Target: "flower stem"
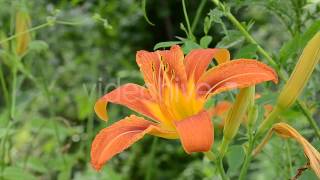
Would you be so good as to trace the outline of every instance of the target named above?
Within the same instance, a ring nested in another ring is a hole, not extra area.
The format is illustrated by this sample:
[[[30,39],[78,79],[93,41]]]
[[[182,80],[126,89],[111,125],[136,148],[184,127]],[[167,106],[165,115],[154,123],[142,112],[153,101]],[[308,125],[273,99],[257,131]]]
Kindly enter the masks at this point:
[[[276,105],[273,109],[271,113],[267,116],[267,118],[263,120],[263,121],[260,125],[257,131],[257,132],[256,136],[259,137],[265,133],[263,132],[266,132],[269,128],[277,119],[281,111],[281,109]]]
[[[273,59],[257,42],[249,33],[239,21],[235,18],[231,12],[227,11],[224,5],[218,0],[213,0],[214,3],[220,8],[224,11],[226,17],[231,21],[234,26],[238,28],[238,29],[243,35],[247,40],[249,42],[253,44],[257,45],[258,50],[268,61],[273,67],[278,67],[277,63]]]
[[[182,4],[183,10],[184,15],[187,26],[189,38],[192,39],[193,39],[192,29],[191,28],[187,12],[185,2],[185,0],[182,0]]]
[[[210,161],[215,162],[216,165],[222,179],[223,180],[229,180],[228,176],[227,176],[223,167],[223,163],[222,160],[223,158],[221,156],[217,157],[215,157],[213,152],[211,151],[207,151],[209,152],[204,152],[205,155]]]
[[[222,162],[223,158],[221,157],[220,157],[216,160],[218,160],[217,166],[221,176],[222,180],[229,180],[228,176],[227,176],[223,167],[223,160]]]
[[[40,25],[27,30],[20,33],[18,33],[9,37],[5,39],[0,41],[0,45],[1,44],[16,38],[27,33],[29,33],[43,28],[50,25],[51,24],[47,22],[47,23],[42,24]]]
[[[249,168],[249,165],[252,159],[252,153],[254,146],[255,138],[250,138],[249,141],[249,147],[248,147],[246,156],[240,172],[239,179],[240,180],[244,180],[246,178],[247,172]]]
[[[11,119],[14,119],[15,117],[15,110],[16,98],[16,94],[17,78],[17,69],[15,64],[12,70],[12,86],[11,99],[10,114]]]
[[[252,159],[252,153],[254,148],[254,144],[257,136],[254,136],[253,130],[258,114],[257,110],[255,106],[255,102],[254,93],[252,97],[251,96],[251,101],[248,113],[248,119],[247,134],[249,141],[249,145],[246,152],[246,156],[240,172],[239,179],[240,180],[242,180],[246,178],[247,172],[249,168],[249,165]]]
[[[4,100],[5,98],[6,105],[9,105],[9,94],[8,90],[4,77],[2,65],[0,63],[0,81],[2,89],[4,96]]]
[[[207,0],[201,0],[200,4],[196,12],[196,14],[191,26],[191,31],[193,32],[195,29],[198,23],[200,16],[205,5]]]
[[[288,170],[289,178],[293,176],[292,171],[293,173],[292,161],[291,157],[290,144],[289,140],[287,139],[285,142],[286,148],[286,152],[287,158],[289,162],[288,163]]]
[[[306,116],[309,123],[312,127],[314,129],[315,133],[318,137],[320,140],[320,130],[318,126],[316,121],[315,120],[312,116],[311,112],[309,111],[304,103],[298,100],[297,103],[298,106],[304,115]]]
[[[229,140],[225,138],[223,138],[222,143],[220,147],[220,157],[223,158],[227,151],[229,146],[230,140]]]

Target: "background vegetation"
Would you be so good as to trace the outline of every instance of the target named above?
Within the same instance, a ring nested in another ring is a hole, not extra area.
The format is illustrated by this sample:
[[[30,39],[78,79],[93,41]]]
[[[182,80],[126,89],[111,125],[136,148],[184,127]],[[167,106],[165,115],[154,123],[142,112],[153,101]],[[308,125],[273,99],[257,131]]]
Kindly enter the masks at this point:
[[[208,0],[186,0],[187,13],[190,23],[190,29],[186,22],[181,1],[177,0],[164,1],[160,0],[146,1],[120,0],[94,0],[90,1],[78,0],[55,0],[35,1],[0,0],[0,143],[0,174],[2,178],[11,180],[22,179],[111,179],[220,179],[216,167],[200,154],[186,155],[178,141],[169,141],[148,136],[128,150],[114,158],[98,173],[91,168],[89,152],[93,136],[107,124],[98,119],[93,112],[93,105],[96,99],[111,89],[109,85],[129,82],[144,83],[135,62],[135,51],[143,49],[152,51],[157,43],[156,48],[162,48],[174,43],[182,44],[185,54],[194,48],[219,47],[228,48],[232,53],[232,57],[258,58],[270,65],[267,59],[258,52],[260,46],[246,40],[243,35],[214,3]],[[231,0],[225,2],[225,7],[231,11],[262,47],[270,53],[283,72],[291,72],[304,45],[320,28],[320,2],[316,0]],[[249,170],[249,179],[288,179],[295,176],[297,169],[308,163],[302,150],[293,140],[284,141],[275,136],[261,154],[253,160]],[[21,8],[29,13],[33,28],[45,23],[46,26],[31,32],[31,41],[25,54],[19,59],[14,51],[16,40],[1,42],[15,33],[15,14]],[[236,178],[244,158],[243,142],[248,138],[241,128],[237,137],[230,148],[224,161],[225,168],[231,177]],[[298,129],[315,147],[320,148],[320,142],[304,115],[294,105],[282,119]],[[320,102],[320,75],[318,66],[301,98],[319,122]],[[258,101],[260,108],[260,116],[263,116],[263,104],[273,104],[283,83],[276,86],[271,84],[258,85],[257,90],[262,96]],[[112,104],[109,109],[111,123],[122,118],[131,113],[128,109]],[[232,100],[237,91],[214,97],[210,103],[214,105],[221,100]],[[215,149],[221,138],[222,131],[218,126],[221,119],[215,118]],[[306,170],[299,179],[317,179],[312,171]],[[150,20],[149,24],[144,15]]]

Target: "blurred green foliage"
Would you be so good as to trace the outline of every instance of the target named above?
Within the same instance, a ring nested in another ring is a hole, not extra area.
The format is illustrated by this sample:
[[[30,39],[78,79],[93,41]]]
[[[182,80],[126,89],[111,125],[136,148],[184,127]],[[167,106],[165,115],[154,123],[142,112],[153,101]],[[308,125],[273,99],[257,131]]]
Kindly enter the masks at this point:
[[[143,49],[149,50],[160,49],[176,44],[181,44],[185,53],[195,48],[218,47],[229,48],[234,58],[258,58],[264,61],[264,57],[258,54],[256,45],[248,43],[238,30],[234,28],[219,9],[210,1],[187,0],[188,17],[192,25],[192,37],[186,25],[180,0],[164,1],[160,0],[150,1],[116,0],[54,0],[36,1],[0,0],[0,41],[14,34],[14,15],[18,6],[24,5],[30,15],[33,27],[43,24],[53,18],[56,23],[31,33],[32,39],[28,51],[19,63],[17,75],[14,116],[10,115],[11,105],[6,99],[2,83],[0,93],[0,162],[3,178],[9,180],[30,179],[144,179],[150,170],[152,179],[220,179],[219,175],[214,166],[200,153],[188,155],[184,152],[179,142],[159,139],[155,145],[154,158],[149,159],[153,138],[148,136],[126,151],[113,158],[100,172],[95,172],[90,165],[90,145],[95,134],[107,124],[94,116],[93,105],[97,98],[121,84],[128,82],[143,83],[135,61],[135,51]],[[291,72],[304,45],[320,28],[320,1],[294,0],[249,0],[224,1],[227,6],[252,34],[262,46],[271,53],[283,70]],[[288,179],[294,176],[298,168],[303,166],[307,161],[301,148],[291,140],[285,141],[275,137],[252,163],[249,170],[249,179]],[[245,131],[241,129],[235,141],[228,151],[224,164],[228,175],[237,179],[244,156],[243,144],[246,140]],[[12,68],[13,59],[12,52],[15,40],[0,45],[0,67],[4,77],[4,82],[11,98],[11,93],[14,82]],[[294,106],[288,111],[283,119],[295,127],[319,149],[320,144],[302,113]],[[319,121],[320,83],[318,66],[302,97]],[[260,106],[260,122],[263,117],[263,105],[273,103],[282,84],[276,86],[268,84],[258,86],[258,92],[263,95],[257,102]],[[128,109],[115,105],[109,106],[110,124],[132,113]],[[232,100],[236,91],[215,96],[210,103],[214,105],[220,100]],[[214,150],[221,139],[222,131],[216,125]],[[312,171],[306,170],[300,179],[316,179]],[[155,25],[151,25],[145,20],[145,15]],[[214,122],[219,125],[220,119],[216,118]]]

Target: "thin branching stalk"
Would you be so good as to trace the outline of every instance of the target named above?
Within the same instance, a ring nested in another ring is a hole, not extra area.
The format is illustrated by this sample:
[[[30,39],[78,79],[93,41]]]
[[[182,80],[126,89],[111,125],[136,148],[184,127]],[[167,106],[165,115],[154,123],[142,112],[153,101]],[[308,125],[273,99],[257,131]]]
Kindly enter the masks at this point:
[[[288,173],[289,177],[292,177],[293,176],[292,172],[293,172],[292,162],[291,153],[290,148],[291,150],[290,146],[290,142],[291,141],[287,140],[285,142],[286,153],[288,162]]]
[[[191,30],[193,33],[197,25],[199,20],[204,7],[207,1],[208,0],[201,0],[199,7],[198,5],[198,10],[197,8],[196,14],[191,26]]]
[[[183,13],[184,13],[185,20],[187,25],[188,35],[190,39],[193,39],[194,36],[193,35],[189,20],[186,8],[185,1],[186,0],[182,0]]]
[[[223,160],[222,162],[223,158],[222,159],[221,155],[217,157],[215,157],[213,152],[211,151],[206,152],[204,153],[205,155],[210,161],[215,163],[222,179],[223,180],[229,180],[229,177],[227,176],[223,167]]]
[[[306,116],[309,123],[314,130],[319,139],[320,139],[320,131],[319,127],[316,122],[312,116],[311,112],[308,109],[305,104],[300,101],[297,101],[298,106],[304,115]]]
[[[1,44],[14,39],[18,37],[27,33],[30,33],[37,30],[41,29],[50,25],[51,23],[48,22],[40,25],[27,30],[20,33],[18,33],[7,38],[0,41],[0,45]]]
[[[250,136],[249,137],[249,146],[248,146],[245,159],[240,172],[239,179],[240,180],[245,180],[246,178],[247,173],[249,168],[249,165],[252,159],[252,152],[254,148],[254,146],[255,138],[254,138]]]
[[[5,102],[8,107],[9,105],[9,95],[8,88],[5,81],[3,70],[1,63],[0,65],[0,82],[2,89],[4,97]]]
[[[255,101],[255,87],[253,87],[253,92],[249,100],[250,101],[248,109],[247,131],[248,141],[248,146],[246,152],[246,156],[240,172],[239,179],[239,180],[243,180],[246,177],[252,157],[252,152],[254,148],[255,141],[254,130],[255,123],[257,119],[258,115],[257,106],[256,108]]]
[[[17,88],[16,90],[17,82],[17,69],[15,64],[14,67],[12,69],[12,87],[11,96],[10,115],[11,119],[14,119],[15,118],[15,114],[16,98],[16,94]]]

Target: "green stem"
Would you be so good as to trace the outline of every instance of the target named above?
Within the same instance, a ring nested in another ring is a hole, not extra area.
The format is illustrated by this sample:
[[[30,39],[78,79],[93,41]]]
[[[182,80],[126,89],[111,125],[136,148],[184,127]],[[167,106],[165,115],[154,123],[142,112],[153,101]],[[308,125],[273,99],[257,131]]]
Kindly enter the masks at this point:
[[[247,134],[249,141],[249,145],[247,149],[246,156],[240,172],[239,179],[240,180],[246,179],[244,178],[246,177],[249,167],[250,163],[252,159],[252,153],[254,148],[254,144],[257,136],[254,136],[253,132],[253,128],[255,124],[258,114],[255,104],[255,102],[254,93],[253,96],[251,98],[251,102],[249,108],[248,119],[248,123]]]
[[[149,154],[148,161],[148,165],[147,169],[146,178],[144,179],[149,180],[153,179],[152,178],[152,174],[153,172],[152,170],[154,166],[153,161],[154,163],[154,159],[156,147],[158,142],[158,138],[156,137],[154,137],[152,143],[151,150]]]
[[[204,152],[205,155],[210,161],[215,162],[216,165],[222,179],[223,180],[229,180],[228,176],[227,176],[223,167],[223,163],[222,160],[223,158],[221,156],[217,157],[215,157],[213,152],[211,151],[207,151],[209,152]]]
[[[29,33],[43,28],[50,25],[50,23],[45,23],[27,30],[16,34],[9,37],[5,39],[0,41],[0,45],[1,44],[16,38],[27,33]]]
[[[9,122],[7,125],[4,136],[3,136],[0,146],[1,149],[0,154],[0,178],[3,179],[3,173],[5,166],[5,157],[6,153],[4,152],[6,152],[5,147],[6,142],[9,137],[9,133],[11,129],[11,128],[18,122],[14,120],[10,121]]]
[[[286,147],[286,152],[288,161],[289,165],[288,163],[289,169],[288,167],[289,174],[289,178],[292,177],[293,173],[292,175],[293,170],[292,163],[291,154],[289,140],[287,140],[285,141]]]
[[[272,66],[278,69],[278,66],[276,62],[258,43],[249,33],[237,19],[229,12],[227,12],[226,15],[229,20],[233,23],[245,37],[247,40],[249,42],[256,45],[258,50],[267,60],[271,65]]]
[[[295,29],[295,34],[299,34],[301,30],[301,9],[302,5],[300,3],[301,0],[296,0],[298,1],[292,0],[291,1],[291,2],[294,8],[293,8],[295,12],[295,27],[294,25]]]
[[[314,129],[315,133],[318,137],[320,140],[320,130],[315,120],[312,116],[312,115],[308,109],[305,104],[300,101],[297,101],[297,104],[300,109],[305,116],[306,116],[309,123],[312,127]]]
[[[248,147],[245,159],[240,172],[239,179],[240,180],[244,180],[246,177],[249,167],[249,165],[252,159],[252,152],[254,148],[254,146],[255,138],[249,138],[249,147]]]
[[[6,105],[10,106],[9,105],[9,95],[8,88],[7,88],[4,76],[3,71],[2,65],[0,63],[0,81],[2,89],[4,95],[4,99],[6,103]]]
[[[220,147],[220,157],[223,158],[227,151],[229,146],[230,140],[229,140],[224,137],[222,141],[222,143]]]
[[[17,78],[17,69],[15,65],[14,66],[12,70],[12,86],[11,99],[10,114],[11,119],[14,119],[15,117],[15,110],[16,98],[16,94]]]
[[[221,176],[222,180],[228,180],[229,179],[225,172],[223,165],[223,160],[222,162],[223,158],[221,157],[220,157],[217,159],[218,163],[217,164],[218,170]]]
[[[193,39],[192,29],[191,28],[187,12],[185,2],[185,0],[182,0],[183,11],[185,19],[187,26],[189,37],[189,38]]]
[[[193,32],[195,30],[196,26],[197,25],[200,18],[200,16],[202,12],[207,0],[201,0],[200,4],[196,12],[196,14],[191,26],[191,31]]]
[[[243,26],[231,13],[232,12],[227,11],[224,5],[218,0],[212,0],[213,3],[217,5],[220,9],[224,11],[225,15],[232,23],[243,35],[246,39],[247,41],[253,44],[256,44],[258,48],[258,52],[264,56],[273,67],[277,70],[279,77],[285,81],[287,81],[287,79],[285,75],[280,69],[275,60],[265,51],[249,33]],[[311,115],[310,111],[308,109],[304,108],[300,108],[303,113],[311,124],[311,125],[317,133],[316,133],[319,138],[320,138],[319,134],[318,136],[319,129],[316,123],[313,122],[316,122]],[[301,100],[297,99],[297,102],[298,106],[301,106],[302,102]]]
[[[257,132],[256,136],[261,137],[259,136],[263,135],[263,133],[267,131],[272,124],[274,124],[278,117],[281,111],[281,109],[277,106],[275,106],[272,111],[267,117],[267,118],[263,120],[263,121],[260,125]]]
[[[83,22],[75,22],[67,21],[59,20],[54,21],[58,24],[64,25],[75,26],[83,25],[85,23]]]

